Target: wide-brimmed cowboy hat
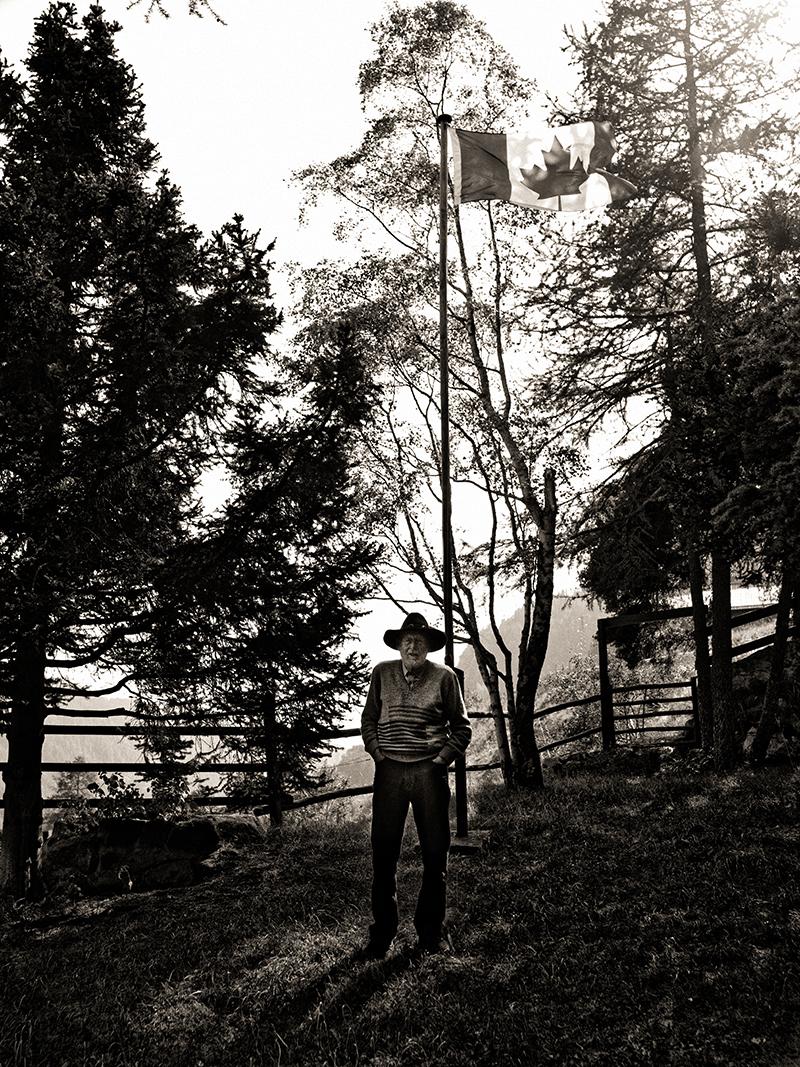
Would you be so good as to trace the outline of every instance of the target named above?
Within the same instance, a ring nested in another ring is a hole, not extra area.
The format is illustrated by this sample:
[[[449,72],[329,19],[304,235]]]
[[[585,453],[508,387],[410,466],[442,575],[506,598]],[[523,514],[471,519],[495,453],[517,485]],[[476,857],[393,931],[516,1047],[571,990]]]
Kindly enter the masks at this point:
[[[420,613],[413,612],[408,615],[399,629],[386,629],[383,640],[392,649],[398,650],[403,636],[408,633],[423,633],[428,641],[430,651],[437,651],[444,647],[446,640],[445,634],[437,629],[430,627],[425,619]]]

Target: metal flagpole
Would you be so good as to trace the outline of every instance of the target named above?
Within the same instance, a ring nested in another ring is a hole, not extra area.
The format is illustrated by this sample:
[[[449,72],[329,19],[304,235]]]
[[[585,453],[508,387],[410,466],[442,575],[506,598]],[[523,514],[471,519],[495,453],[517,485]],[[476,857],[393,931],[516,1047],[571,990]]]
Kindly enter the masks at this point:
[[[451,525],[452,518],[450,468],[447,290],[448,178],[447,154],[448,142],[447,132],[451,121],[451,115],[441,114],[437,117],[440,145],[439,261],[439,326],[440,348],[441,473],[443,553],[442,579],[445,631],[445,663],[455,669],[454,652],[453,601],[453,571]],[[462,757],[455,762],[456,807],[456,837],[467,837],[467,831],[466,760]]]
[[[447,149],[447,131],[452,117],[442,113],[438,118],[440,149],[439,259],[439,327],[440,351],[441,467],[443,562],[442,578],[446,643],[445,648],[445,663],[454,668],[453,603],[452,591],[451,500],[450,469],[448,344],[447,295],[447,245],[448,223],[447,204],[448,190]]]

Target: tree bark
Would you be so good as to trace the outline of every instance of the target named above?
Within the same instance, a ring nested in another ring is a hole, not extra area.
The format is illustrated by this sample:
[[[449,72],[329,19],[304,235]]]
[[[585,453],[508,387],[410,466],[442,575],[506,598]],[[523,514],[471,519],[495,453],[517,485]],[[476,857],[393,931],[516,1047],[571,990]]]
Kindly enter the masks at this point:
[[[714,741],[713,745],[715,769],[721,771],[732,769],[737,763],[736,727],[732,677],[731,604],[730,586],[731,572],[731,562],[717,551],[712,556],[712,638],[713,642],[712,683],[714,722]]]
[[[521,650],[515,708],[509,710],[511,725],[511,748],[517,785],[538,790],[543,788],[541,761],[533,727],[534,703],[548,644],[553,594],[556,507],[555,472],[549,468],[544,475],[544,500],[541,506],[534,493],[528,460],[513,433],[509,419],[510,406],[508,394],[504,396],[503,409],[499,412],[493,401],[489,372],[481,357],[475,313],[475,307],[459,212],[456,207],[454,217],[465,293],[466,327],[470,353],[478,378],[480,399],[489,427],[501,441],[517,479],[525,508],[538,533],[536,592],[530,637],[525,650]]]
[[[542,522],[538,529],[536,581],[533,614],[528,642],[519,667],[516,704],[512,720],[512,746],[516,747],[515,769],[519,786],[540,791],[544,786],[540,754],[534,733],[533,718],[536,695],[548,647],[554,587],[556,500],[554,470],[547,469],[544,476],[544,506],[542,510]]]
[[[790,672],[791,684],[795,694],[800,694],[800,581],[796,576],[793,582],[791,604],[791,623],[795,631],[791,641],[791,661]]]
[[[0,860],[0,889],[14,898],[40,899],[44,891],[39,868],[39,850],[42,812],[41,768],[45,713],[44,693],[45,679],[45,652],[41,644],[29,638],[18,651],[14,666],[14,685],[8,741],[7,765],[3,772],[5,809]]]
[[[509,737],[494,658],[478,641],[473,641],[473,648],[480,675],[489,697],[489,704],[494,726],[496,743],[501,765],[501,772],[505,786],[509,790],[513,789],[515,784],[514,765],[509,741]]]
[[[692,0],[683,0],[684,16],[683,46],[686,75],[685,87],[686,91],[688,144],[691,188],[691,204],[693,251],[695,259],[702,335],[706,343],[711,341],[711,315],[713,295],[708,249],[706,216],[704,198],[704,175],[699,123],[697,112],[697,90],[692,36],[693,28]]]
[[[695,670],[697,681],[698,705],[700,729],[700,741],[703,752],[710,753],[713,749],[713,709],[711,675],[707,628],[708,623],[706,607],[704,599],[704,577],[702,559],[697,551],[691,550],[689,554],[689,570],[695,653]]]
[[[783,686],[793,588],[792,577],[787,569],[783,571],[778,600],[775,635],[768,679],[761,712],[750,752],[750,760],[753,765],[760,766],[765,760],[770,740],[777,727],[777,712],[779,699]]]
[[[697,312],[702,350],[698,369],[702,371],[705,391],[714,396],[713,379],[717,364],[713,318],[714,298],[708,248],[707,225],[704,196],[704,172],[700,124],[698,118],[692,0],[683,0],[684,20],[683,45],[684,54],[689,166],[690,171],[692,236],[697,282]],[[711,671],[712,736],[710,743],[713,749],[715,766],[718,771],[732,768],[737,761],[731,658],[730,561],[715,550],[712,554],[712,622],[713,656]],[[707,724],[703,730],[705,716],[700,716],[704,747],[709,741]],[[698,666],[698,683],[701,708],[704,702],[701,689],[701,666]]]
[[[501,773],[507,790],[512,790],[515,785],[514,765],[511,753],[507,726],[504,711],[498,692],[498,699],[496,705],[492,694],[490,697],[490,709],[492,713],[495,732],[495,738],[501,765]]]

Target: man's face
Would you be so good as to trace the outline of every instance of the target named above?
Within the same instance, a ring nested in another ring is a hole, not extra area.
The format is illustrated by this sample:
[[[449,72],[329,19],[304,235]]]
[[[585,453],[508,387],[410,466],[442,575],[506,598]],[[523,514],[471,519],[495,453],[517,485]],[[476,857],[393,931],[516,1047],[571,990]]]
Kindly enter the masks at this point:
[[[402,663],[405,670],[417,670],[424,664],[429,650],[426,637],[421,633],[412,632],[404,634],[401,638],[399,648]]]

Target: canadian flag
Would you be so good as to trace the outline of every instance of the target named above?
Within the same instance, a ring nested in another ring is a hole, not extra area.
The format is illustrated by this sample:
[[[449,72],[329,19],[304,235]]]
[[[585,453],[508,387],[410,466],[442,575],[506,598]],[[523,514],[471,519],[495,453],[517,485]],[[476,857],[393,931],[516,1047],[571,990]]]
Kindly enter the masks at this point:
[[[452,129],[453,175],[455,203],[499,199],[530,208],[561,211],[578,211],[601,207],[633,197],[638,191],[633,184],[607,171],[617,146],[610,122],[586,121],[555,128],[535,128],[523,134],[491,134]]]

